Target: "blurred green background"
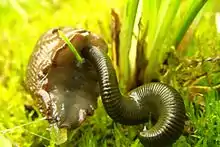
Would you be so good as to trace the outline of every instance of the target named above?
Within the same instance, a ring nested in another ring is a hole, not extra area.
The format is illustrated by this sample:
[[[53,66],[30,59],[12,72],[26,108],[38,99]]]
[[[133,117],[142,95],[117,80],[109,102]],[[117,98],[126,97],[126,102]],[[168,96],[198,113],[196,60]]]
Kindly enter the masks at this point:
[[[25,92],[23,85],[23,81],[28,60],[34,46],[39,36],[47,30],[54,27],[61,26],[68,26],[84,28],[102,36],[109,45],[109,54],[112,59],[116,69],[122,73],[123,69],[121,63],[117,67],[114,55],[116,41],[111,35],[118,31],[112,27],[117,23],[111,11],[113,7],[118,16],[122,26],[126,21],[125,10],[129,8],[135,8],[135,6],[128,6],[129,1],[123,0],[83,0],[79,1],[75,0],[1,0],[0,3],[0,96],[0,147],[19,146],[56,146],[56,140],[46,129],[48,125],[47,121],[43,120],[39,113],[29,108],[33,103],[31,96]],[[209,0],[205,5],[187,30],[175,51],[172,47],[175,35],[181,28],[181,24],[192,1],[193,0],[181,0],[178,13],[171,27],[160,32],[165,39],[159,39],[159,44],[164,57],[160,64],[156,64],[160,70],[160,80],[169,83],[179,90],[185,101],[187,112],[188,120],[183,134],[180,138],[173,146],[183,147],[194,146],[220,146],[220,108],[219,96],[220,86],[220,32],[216,31],[218,26],[220,29],[220,18],[216,19],[220,12],[220,7],[218,0]],[[88,119],[80,128],[69,133],[68,141],[60,146],[86,146],[93,147],[100,146],[129,147],[127,146],[137,147],[142,146],[136,136],[139,126],[133,127],[123,126],[112,122],[103,109],[101,102],[99,102],[99,108],[96,110],[95,115]],[[122,60],[129,64],[130,73],[133,83],[127,84],[129,89],[138,85],[136,75],[136,63],[132,60]],[[133,41],[138,40],[136,34],[136,28],[132,27],[130,31],[134,37],[128,40],[122,36],[120,39],[121,44],[128,44]],[[154,14],[152,9],[148,9],[149,16]],[[132,54],[132,49],[137,48],[129,45],[130,54]],[[158,21],[151,26],[157,26],[162,22]],[[128,32],[126,29],[122,29],[121,34]],[[157,55],[152,51],[153,56],[148,57],[151,59]],[[152,31],[149,35],[156,36]],[[168,47],[170,52],[164,52]],[[136,17],[140,16],[138,11]]]

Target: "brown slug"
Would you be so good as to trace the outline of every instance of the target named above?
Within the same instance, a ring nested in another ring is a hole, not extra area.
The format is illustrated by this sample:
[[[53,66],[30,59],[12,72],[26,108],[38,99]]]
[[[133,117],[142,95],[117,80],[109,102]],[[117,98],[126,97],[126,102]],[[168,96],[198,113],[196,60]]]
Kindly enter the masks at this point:
[[[37,102],[37,106],[44,116],[47,118],[50,123],[57,123],[61,127],[75,128],[79,126],[81,122],[85,119],[87,115],[91,115],[97,106],[97,98],[99,95],[98,76],[92,65],[85,58],[85,62],[81,64],[78,64],[72,52],[67,45],[62,39],[59,35],[58,30],[62,31],[71,42],[74,46],[79,52],[90,43],[102,49],[107,53],[107,46],[101,38],[94,34],[90,32],[83,29],[74,29],[70,27],[60,27],[51,29],[46,32],[39,38],[31,55],[29,61],[27,68],[25,83],[26,87],[33,96]]]

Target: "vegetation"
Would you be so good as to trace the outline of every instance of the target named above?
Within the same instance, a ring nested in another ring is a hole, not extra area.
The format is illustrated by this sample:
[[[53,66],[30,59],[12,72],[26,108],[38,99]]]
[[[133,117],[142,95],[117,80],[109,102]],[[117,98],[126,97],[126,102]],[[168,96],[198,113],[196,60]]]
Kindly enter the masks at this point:
[[[198,146],[210,146],[214,147],[220,145],[220,94],[220,32],[217,31],[220,26],[220,20],[216,21],[217,12],[220,11],[220,7],[217,0],[186,0],[182,1],[170,0],[157,0],[153,1],[149,0],[135,1],[131,0],[111,1],[96,0],[96,2],[89,0],[81,0],[80,2],[75,0],[47,0],[43,1],[33,0],[26,1],[12,0],[4,0],[0,2],[0,25],[1,29],[0,46],[0,107],[1,111],[0,116],[0,146],[4,147],[17,146],[56,146],[57,140],[62,139],[52,135],[48,129],[48,123],[40,114],[35,106],[31,97],[23,88],[23,81],[29,56],[37,40],[41,34],[50,28],[58,26],[63,26],[82,27],[102,36],[109,45],[109,55],[117,72],[121,88],[125,92],[144,83],[152,81],[161,81],[169,84],[175,87],[180,92],[184,99],[187,111],[188,118],[183,135],[179,139],[173,146],[183,147]],[[94,115],[88,119],[81,127],[68,133],[68,141],[58,146],[64,147],[70,145],[75,146],[91,146],[142,147],[136,135],[143,126],[124,126],[113,122],[107,115],[102,106],[101,100],[99,106]]]

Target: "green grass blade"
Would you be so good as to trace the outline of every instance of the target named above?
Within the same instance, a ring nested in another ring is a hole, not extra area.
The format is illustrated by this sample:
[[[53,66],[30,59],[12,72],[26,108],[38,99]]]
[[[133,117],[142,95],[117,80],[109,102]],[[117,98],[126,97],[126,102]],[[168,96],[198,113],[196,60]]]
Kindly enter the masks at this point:
[[[157,24],[158,6],[157,0],[153,1],[147,0],[142,3],[144,3],[143,5],[147,7],[148,7],[149,11],[149,13],[148,14],[144,14],[142,15],[147,15],[146,18],[148,17],[149,19],[149,24],[148,37],[147,41],[148,45],[147,50],[145,52],[145,56],[148,57],[151,55],[151,51],[153,47],[153,40],[155,40],[155,34],[157,26]]]
[[[72,44],[62,31],[57,30],[59,31],[58,32],[63,40],[67,43],[68,46],[75,56],[78,62],[79,61],[81,63],[83,63],[83,59]]]
[[[122,22],[122,26],[120,35],[120,39],[119,56],[119,71],[120,85],[120,89],[121,87],[122,91],[126,91],[126,85],[129,85],[128,82],[130,78],[129,59],[129,52],[131,47],[131,43],[133,32],[133,31],[135,20],[136,15],[139,2],[139,0],[127,0],[126,8],[124,14]]]
[[[155,10],[150,10],[153,11],[158,11],[157,16],[156,14],[154,19],[150,19],[150,26],[154,26],[149,28],[149,36],[147,49],[145,51],[145,56],[148,61],[148,65],[146,70],[145,71],[145,76],[144,82],[148,82],[154,78],[158,79],[159,74],[155,73],[159,68],[161,66],[159,66],[163,59],[165,54],[166,50],[162,50],[161,47],[166,37],[167,33],[167,31],[170,27],[175,17],[180,5],[180,1],[172,0],[168,0],[166,1],[162,1],[160,4],[159,10],[156,10],[156,5],[158,4],[152,4],[155,8]]]
[[[141,3],[139,3],[137,11],[134,25],[133,32],[134,35],[132,35],[131,45],[129,53],[129,82],[127,86],[127,88],[128,90],[134,88],[132,87],[136,87],[136,80],[137,64],[137,58],[139,58],[137,54],[138,54],[138,46],[137,48],[138,44],[138,39],[140,31],[139,24],[141,19],[142,13],[142,1],[139,2]]]
[[[186,16],[182,20],[180,24],[181,24],[179,30],[176,35],[175,40],[173,44],[176,46],[174,47],[178,47],[179,43],[180,43],[184,36],[184,35],[192,23],[195,18],[199,12],[201,10],[208,0],[196,0],[198,1],[192,0],[192,3],[190,8],[186,14]]]

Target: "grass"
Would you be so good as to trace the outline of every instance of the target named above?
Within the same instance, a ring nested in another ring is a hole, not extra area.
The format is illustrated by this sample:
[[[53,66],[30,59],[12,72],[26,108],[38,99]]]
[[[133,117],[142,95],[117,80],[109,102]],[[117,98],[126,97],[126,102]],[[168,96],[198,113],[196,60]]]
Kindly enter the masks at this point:
[[[119,37],[122,44],[119,48],[126,50],[126,53],[130,53],[128,48],[134,48],[134,44],[139,44],[146,35],[144,30],[141,34],[136,34],[132,36],[132,30],[136,28],[135,16],[139,17],[140,14],[135,14],[135,10],[140,10],[136,4],[130,5],[125,10],[125,5],[124,1],[112,1],[108,3],[105,1],[99,0],[95,3],[90,0],[82,0],[81,3],[68,0],[62,3],[60,0],[52,1],[40,1],[35,0],[27,1],[6,0],[0,2],[0,25],[1,29],[0,46],[0,117],[0,146],[6,147],[13,146],[56,146],[56,139],[52,137],[47,129],[48,123],[42,117],[35,107],[33,112],[28,106],[33,106],[33,101],[30,95],[23,89],[23,80],[29,56],[37,40],[41,34],[50,28],[57,26],[73,26],[82,27],[103,36],[109,46],[110,54],[114,46],[112,42],[116,41],[111,38],[110,23],[111,25],[111,6],[119,9],[122,13],[117,15],[123,25],[122,28],[130,27],[127,37],[132,41],[130,45],[126,43],[127,38]],[[192,23],[186,31],[186,35],[183,36],[177,49],[171,53],[162,55],[168,55],[168,64],[159,65],[164,71],[161,80],[171,84],[180,91],[185,101],[188,119],[184,133],[177,142],[173,145],[174,147],[201,146],[220,146],[219,108],[220,90],[219,86],[220,69],[220,60],[204,61],[210,57],[214,59],[220,54],[220,36],[216,31],[215,22],[213,16],[218,9],[217,0],[210,0],[208,4]],[[108,117],[102,106],[101,100],[99,106],[94,115],[87,120],[81,127],[74,131],[68,132],[68,142],[59,146],[63,147],[72,145],[81,147],[88,146],[92,146],[140,147],[142,146],[136,136],[141,126],[137,126],[133,127],[116,124]],[[156,20],[157,9],[143,9],[146,14],[152,14],[144,16],[143,20],[154,20],[147,24],[142,24],[144,28],[153,27],[150,33],[152,41],[150,46],[159,46],[165,50],[170,50],[170,43],[173,37],[179,36],[183,32],[178,32],[178,27],[181,22],[181,12],[184,13],[184,8],[189,8],[189,3],[179,6],[180,4],[173,1],[167,1],[162,4],[165,7],[158,12],[161,16]],[[175,21],[169,31],[162,31],[169,26],[169,23],[157,23],[164,20],[172,21],[173,16],[162,16],[166,13],[177,13],[175,7],[168,9],[170,4],[180,7],[180,12],[175,18]],[[125,69],[121,66],[115,68],[120,70],[129,70],[136,67],[130,64],[137,61],[122,58],[128,58],[121,55],[120,64],[126,64]],[[132,20],[122,19],[128,10],[133,13],[128,18]],[[135,82],[136,73],[128,72],[126,76],[133,76],[132,81]],[[159,0],[152,4],[156,7],[163,1]],[[156,50],[152,47],[151,54],[155,55]],[[165,41],[158,36],[153,34],[161,34]],[[151,4],[143,3],[146,8]],[[201,5],[196,4],[191,7],[198,7]],[[186,15],[183,21],[188,20]],[[160,27],[155,27],[156,23]],[[132,40],[136,39],[136,43]],[[134,24],[130,25],[132,21]]]
[[[73,53],[76,58],[78,62],[83,63],[83,59],[79,54],[75,48],[71,43],[70,41],[65,35],[62,31],[58,31],[60,35],[60,36],[65,42]]]

